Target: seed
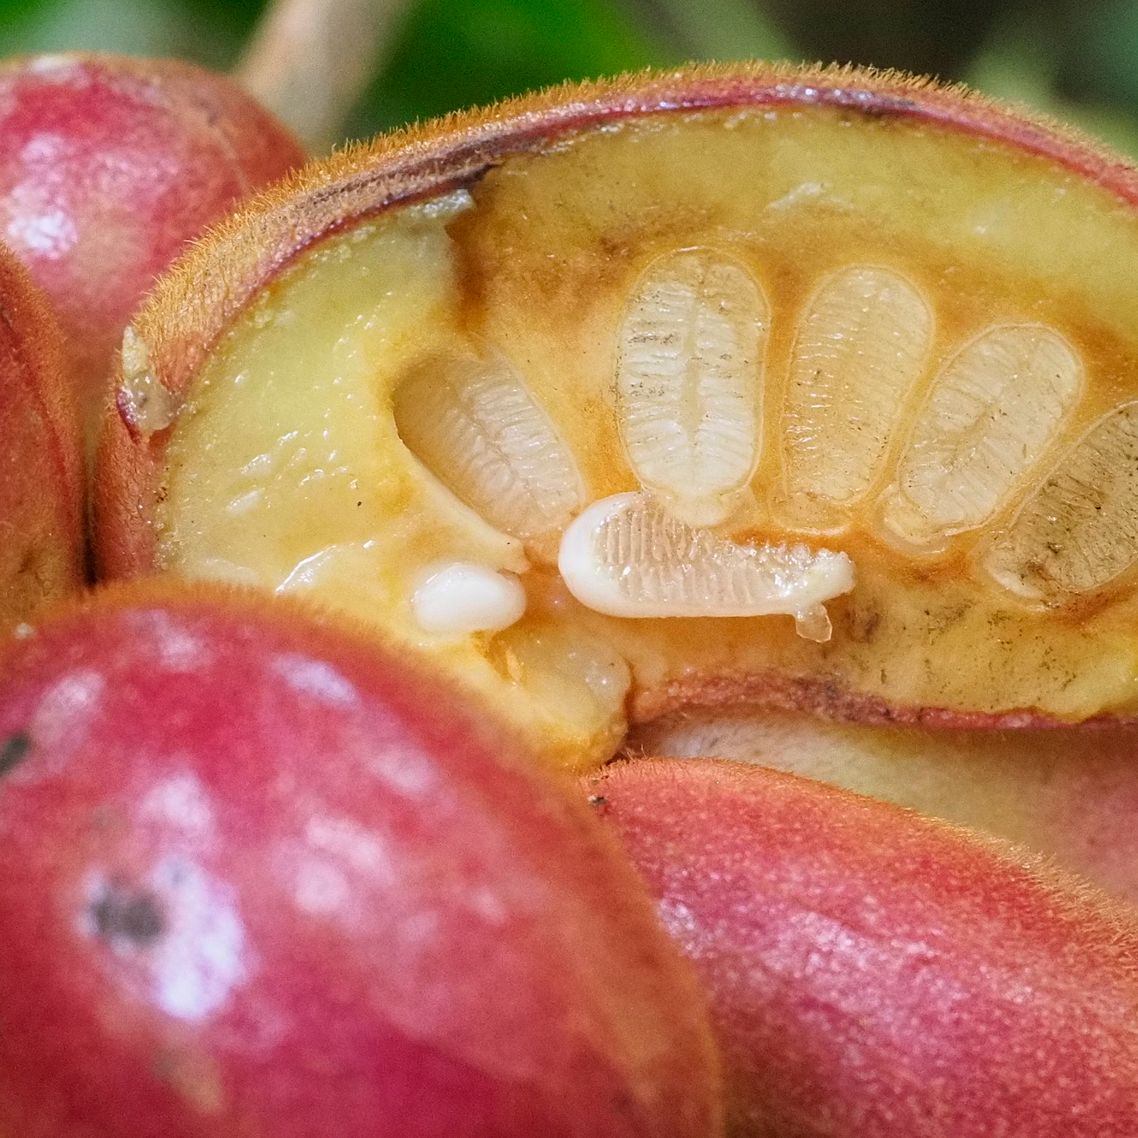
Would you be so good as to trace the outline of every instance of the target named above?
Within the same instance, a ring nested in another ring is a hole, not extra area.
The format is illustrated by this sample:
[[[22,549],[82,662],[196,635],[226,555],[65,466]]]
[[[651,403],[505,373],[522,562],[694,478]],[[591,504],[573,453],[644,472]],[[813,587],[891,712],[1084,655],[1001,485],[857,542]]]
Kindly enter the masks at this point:
[[[857,504],[868,490],[884,458],[898,409],[924,368],[932,332],[932,315],[924,299],[909,282],[893,271],[873,266],[850,266],[825,281],[800,321],[791,364],[782,427],[786,509],[801,524],[834,525],[838,511]]]
[[[725,520],[754,470],[758,455],[762,355],[769,321],[768,303],[747,268],[713,249],[695,249],[671,253],[650,263],[634,290],[619,333],[616,384],[618,418],[629,460],[642,485],[660,495],[677,517],[692,525],[712,525]]]
[[[1084,370],[1078,357],[1059,333],[1040,325],[1006,325],[989,328],[952,358],[934,380],[930,395],[916,420],[906,452],[899,463],[897,481],[885,497],[884,523],[893,533],[914,546],[939,545],[946,537],[984,525],[1002,506],[1053,443],[1080,394]]]
[[[526,595],[516,576],[474,563],[456,561],[431,566],[412,595],[411,605],[420,626],[426,631],[453,636],[462,636],[481,631],[498,631],[512,625],[523,616],[526,605]]]
[[[1105,585],[1129,569],[1138,559],[1138,402],[1132,402],[1115,409],[1092,427],[1022,508],[1009,529],[991,548],[983,563],[992,577],[1006,588],[1027,598],[1055,605]]]
[[[497,529],[528,542],[557,535],[583,502],[583,485],[573,457],[545,411],[537,405],[520,378],[505,360],[482,361],[475,357],[438,357],[417,366],[395,392],[394,413],[398,432],[406,447],[452,492]]]
[[[596,611],[618,617],[727,617],[786,614],[802,618],[803,627],[815,635],[822,629],[815,609],[822,603],[853,588],[853,565],[845,554],[812,550],[801,544],[740,545],[718,537],[710,531],[685,525],[647,494],[627,493],[605,498],[586,509],[564,532],[558,566],[569,591],[582,603]]]

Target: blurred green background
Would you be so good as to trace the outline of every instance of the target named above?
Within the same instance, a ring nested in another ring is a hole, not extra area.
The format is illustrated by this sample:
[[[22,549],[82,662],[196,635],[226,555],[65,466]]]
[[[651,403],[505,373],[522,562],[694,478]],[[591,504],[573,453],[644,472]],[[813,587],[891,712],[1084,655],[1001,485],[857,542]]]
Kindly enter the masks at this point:
[[[345,135],[366,136],[399,123],[557,81],[697,58],[778,58],[849,61],[932,73],[1040,107],[1083,126],[1138,156],[1138,0],[1010,0],[986,4],[979,0],[845,0],[842,4],[819,0],[406,0],[399,9],[391,40],[368,89],[343,126]],[[262,9],[261,2],[227,0],[0,0],[4,52],[84,48],[178,55],[221,68],[233,66]]]

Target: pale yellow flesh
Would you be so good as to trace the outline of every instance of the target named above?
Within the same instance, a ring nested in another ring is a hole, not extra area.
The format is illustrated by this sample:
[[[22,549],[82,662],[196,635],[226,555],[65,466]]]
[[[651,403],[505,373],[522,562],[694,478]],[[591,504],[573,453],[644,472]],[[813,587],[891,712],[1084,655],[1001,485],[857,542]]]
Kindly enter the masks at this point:
[[[1024,708],[1069,720],[1138,707],[1133,563],[1138,559],[1138,508],[1123,477],[1105,477],[1090,511],[1068,488],[1127,456],[1138,371],[1138,217],[1112,197],[1041,160],[939,128],[825,109],[669,115],[583,135],[546,154],[509,159],[469,191],[374,219],[306,254],[230,330],[192,390],[171,441],[166,498],[158,516],[160,564],[173,571],[313,590],[409,643],[424,645],[535,731],[560,763],[583,766],[610,754],[632,716],[667,706],[669,691],[773,670],[905,706],[997,713]],[[556,571],[559,532],[598,499],[648,490],[678,519],[739,542],[783,542],[847,554],[857,573],[853,591],[826,604],[833,635],[822,644],[797,634],[792,616],[629,619],[598,614],[571,597]],[[448,634],[424,630],[413,600],[429,574],[456,562],[503,572],[526,590],[526,614],[504,629]],[[501,407],[517,431],[477,420]],[[681,325],[670,339],[645,305]]]

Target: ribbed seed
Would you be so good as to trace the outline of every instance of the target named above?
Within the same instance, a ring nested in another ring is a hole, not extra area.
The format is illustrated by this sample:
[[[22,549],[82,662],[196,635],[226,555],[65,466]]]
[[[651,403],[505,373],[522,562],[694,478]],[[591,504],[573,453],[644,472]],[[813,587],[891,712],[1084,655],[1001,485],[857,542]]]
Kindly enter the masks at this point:
[[[984,525],[1004,504],[1059,435],[1067,415],[1079,397],[1083,374],[1081,362],[1066,341],[1051,329],[1036,325],[992,326],[955,355],[935,378],[928,400],[916,419],[907,450],[899,461],[897,481],[886,495],[884,522],[895,535],[916,546],[937,545],[946,537]]]
[[[748,269],[716,250],[704,248],[673,253],[651,262],[633,292],[619,334],[616,380],[618,418],[628,458],[642,485],[660,496],[679,519],[693,525],[712,525],[725,520],[754,469],[758,455],[762,355],[769,321],[769,305]]]
[[[815,295],[800,322],[792,357],[782,424],[786,514],[802,524],[833,525],[839,511],[857,504],[868,490],[882,462],[901,402],[923,370],[932,334],[932,314],[920,293],[898,273],[874,266],[852,266],[830,277]]]
[[[990,549],[983,563],[993,578],[1009,590],[1031,599],[1055,605],[1106,585],[1138,562],[1138,401],[1121,406],[1099,421],[1079,442],[1022,508],[1007,532]]]
[[[528,542],[558,534],[583,502],[583,485],[574,458],[545,412],[537,405],[522,382],[505,361],[447,357],[419,367],[395,392],[394,413],[398,433],[407,447],[450,490],[496,528]]]
[[[803,545],[742,545],[721,539],[708,530],[688,526],[677,519],[649,495],[626,492],[590,505],[566,530],[562,540],[558,567],[568,588],[579,601],[594,610],[618,617],[727,617],[778,614],[794,615],[823,639],[828,638],[828,623],[819,622],[818,605],[853,588],[853,566],[844,554],[812,550]]]

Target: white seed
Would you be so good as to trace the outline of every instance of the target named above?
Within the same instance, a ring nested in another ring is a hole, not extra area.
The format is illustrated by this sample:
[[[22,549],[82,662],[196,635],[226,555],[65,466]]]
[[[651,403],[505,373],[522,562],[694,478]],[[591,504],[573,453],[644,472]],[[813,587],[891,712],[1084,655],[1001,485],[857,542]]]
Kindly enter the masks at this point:
[[[426,571],[410,599],[417,623],[426,631],[449,636],[462,636],[477,632],[498,631],[516,623],[525,612],[526,595],[516,576],[474,563],[455,561],[433,566]]]
[[[564,532],[558,566],[569,591],[583,604],[596,611],[617,617],[731,617],[783,614],[799,617],[811,636],[824,631],[816,610],[822,603],[853,588],[854,568],[845,554],[787,544],[741,545],[719,538],[709,530],[691,527],[673,517],[648,494],[626,493],[606,498],[588,507]]]
[[[1006,533],[992,545],[983,560],[988,573],[1004,587],[1028,599],[1055,605],[1106,585],[1138,562],[1138,401],[1117,408],[1093,426],[1023,506]]]
[[[1081,362],[1068,343],[1056,332],[1040,325],[1008,325],[991,327],[953,357],[935,379],[928,400],[915,421],[908,448],[899,462],[897,480],[885,497],[884,524],[896,535],[914,546],[937,545],[946,537],[984,525],[1007,501],[1058,436],[1069,413],[1079,398],[1083,375]]]
[[[860,264],[831,275],[812,299],[800,322],[792,357],[782,425],[787,510],[797,521],[830,523],[836,511],[857,504],[866,493],[879,470],[904,398],[923,371],[931,339],[933,317],[921,294],[895,271]]]
[[[497,529],[528,542],[558,533],[584,501],[583,483],[572,455],[544,410],[537,405],[520,378],[505,360],[482,361],[473,357],[445,357],[419,367],[396,389],[394,407],[396,426],[402,441],[444,485]]]
[[[748,269],[716,250],[702,248],[671,253],[650,263],[634,289],[619,332],[616,385],[618,419],[629,461],[643,486],[659,494],[676,516],[693,525],[713,525],[725,520],[756,466],[758,450],[762,356],[769,322],[769,305]]]

